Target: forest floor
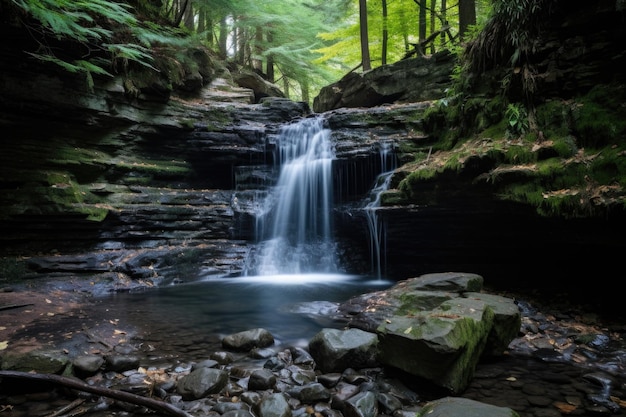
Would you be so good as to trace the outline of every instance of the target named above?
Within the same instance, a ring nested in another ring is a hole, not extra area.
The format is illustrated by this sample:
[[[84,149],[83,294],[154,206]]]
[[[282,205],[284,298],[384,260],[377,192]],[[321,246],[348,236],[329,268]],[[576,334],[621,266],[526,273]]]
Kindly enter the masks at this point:
[[[87,308],[89,304],[89,298],[87,294],[60,290],[43,290],[43,288],[29,289],[16,289],[8,287],[0,288],[0,351],[6,349],[9,340],[19,332],[38,322],[45,321],[56,316],[82,314]],[[12,344],[11,349],[17,353],[24,353],[40,348],[44,342],[45,339],[33,338],[22,342],[17,346]]]

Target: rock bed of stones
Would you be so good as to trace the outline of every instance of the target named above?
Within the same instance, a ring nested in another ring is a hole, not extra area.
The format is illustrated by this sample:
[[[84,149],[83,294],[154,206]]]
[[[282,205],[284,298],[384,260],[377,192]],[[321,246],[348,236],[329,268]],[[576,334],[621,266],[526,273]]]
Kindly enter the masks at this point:
[[[193,416],[260,417],[310,416],[323,417],[362,417],[380,415],[399,417],[413,417],[427,401],[449,395],[399,371],[381,368],[349,369],[334,373],[323,373],[316,369],[315,362],[303,346],[256,348],[244,353],[218,349],[206,352],[204,358],[192,344],[189,352],[177,351],[178,359],[170,352],[164,356],[135,341],[118,345],[106,356],[90,355],[74,366],[74,373],[90,385],[109,388],[165,401]],[[510,408],[525,417],[594,416],[620,415],[626,407],[626,375],[623,370],[626,359],[622,337],[624,329],[584,323],[566,314],[555,317],[519,303],[524,315],[520,336],[511,343],[509,352],[505,356],[486,360],[479,365],[470,386],[459,396],[484,403]],[[0,417],[76,416],[83,415],[96,417],[117,416],[168,415],[150,409],[106,397],[55,386],[5,380],[0,385]],[[197,369],[209,369],[227,376],[223,386],[213,393],[206,382],[187,391],[181,390],[184,379]]]

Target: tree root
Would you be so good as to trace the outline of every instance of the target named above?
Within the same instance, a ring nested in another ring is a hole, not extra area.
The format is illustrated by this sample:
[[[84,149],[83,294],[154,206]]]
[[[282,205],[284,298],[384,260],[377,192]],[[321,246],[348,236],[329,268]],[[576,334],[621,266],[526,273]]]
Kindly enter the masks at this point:
[[[111,398],[125,402],[142,406],[177,417],[193,417],[188,413],[170,404],[163,401],[145,397],[123,391],[101,387],[91,386],[80,380],[53,374],[42,374],[14,371],[0,371],[0,378],[13,378],[38,381],[45,382],[49,382],[73,389]]]

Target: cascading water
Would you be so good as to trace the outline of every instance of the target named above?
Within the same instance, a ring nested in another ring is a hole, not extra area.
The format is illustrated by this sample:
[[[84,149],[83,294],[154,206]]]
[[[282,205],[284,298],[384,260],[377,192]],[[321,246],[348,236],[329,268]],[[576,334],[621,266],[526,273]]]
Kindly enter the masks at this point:
[[[383,268],[385,236],[385,232],[384,225],[376,212],[380,206],[381,195],[389,186],[393,172],[396,166],[395,156],[391,149],[391,145],[387,143],[382,143],[380,148],[381,168],[382,173],[378,176],[374,187],[370,193],[370,198],[364,208],[368,224],[370,239],[370,256],[372,264],[372,272],[377,278],[381,278],[383,274]]]
[[[322,119],[318,117],[304,119],[296,123],[283,126],[277,139],[276,162],[280,169],[279,177],[276,185],[264,201],[261,213],[257,218],[256,232],[260,240],[256,259],[250,264],[246,275],[272,275],[318,273],[331,273],[337,270],[332,232],[333,186],[332,175],[332,162],[335,156],[328,129],[324,128]]]

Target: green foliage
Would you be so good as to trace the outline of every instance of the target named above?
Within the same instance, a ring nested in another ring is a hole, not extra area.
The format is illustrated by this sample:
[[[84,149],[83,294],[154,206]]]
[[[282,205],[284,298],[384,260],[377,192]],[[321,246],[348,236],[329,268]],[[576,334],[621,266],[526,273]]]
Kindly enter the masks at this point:
[[[626,149],[624,145],[617,147],[605,148],[597,157],[593,159],[587,168],[587,174],[591,176],[594,180],[601,184],[618,184],[622,187],[626,187]]]
[[[551,138],[555,136],[558,137],[565,137],[571,133],[570,120],[570,107],[564,101],[558,100],[549,100],[536,107],[535,112],[535,119],[539,130],[543,131],[545,137]]]
[[[507,107],[505,112],[505,116],[508,121],[508,125],[507,134],[511,137],[519,137],[523,135],[527,132],[529,128],[529,124],[528,115],[526,108],[521,104],[517,103],[510,103]]]
[[[506,148],[504,154],[506,162],[513,164],[526,164],[531,163],[536,161],[537,157],[536,153],[532,152],[529,146],[525,146],[517,144],[514,144]]]
[[[534,42],[540,29],[541,24],[550,13],[550,7],[551,0],[499,0],[492,3],[491,15],[478,35],[468,43],[463,55],[463,61],[467,63],[468,73],[477,74],[482,74],[508,61],[512,72],[509,73],[509,78],[504,78],[503,93],[507,90],[514,72],[520,77],[523,91],[529,99],[535,89],[533,72],[527,58],[534,47]]]
[[[622,86],[596,86],[583,97],[579,99],[577,105],[572,108],[572,128],[579,141],[579,146],[584,147],[596,148],[620,142],[626,134],[626,112],[621,101],[626,95]]]
[[[75,59],[55,55],[55,49],[47,47],[46,36],[51,36],[60,41],[70,41],[85,45],[87,50],[107,50],[111,55],[111,60],[120,59],[150,66],[151,57],[146,48],[132,42],[126,43],[111,42],[116,36],[113,26],[117,24],[122,27],[137,28],[139,23],[133,14],[129,5],[105,0],[91,0],[87,1],[79,0],[70,1],[62,0],[12,0],[12,3],[38,21],[43,29],[44,38],[39,40],[43,51],[29,54],[40,60],[53,63],[70,72],[84,73],[89,87],[93,87],[93,81],[92,74],[111,75],[107,68],[108,62],[103,60],[99,53]],[[100,22],[105,22],[108,27],[104,27]]]
[[[557,153],[559,157],[564,158],[570,158],[576,153],[578,149],[575,142],[574,138],[571,136],[564,137],[559,137],[553,138],[553,143],[552,147]]]

